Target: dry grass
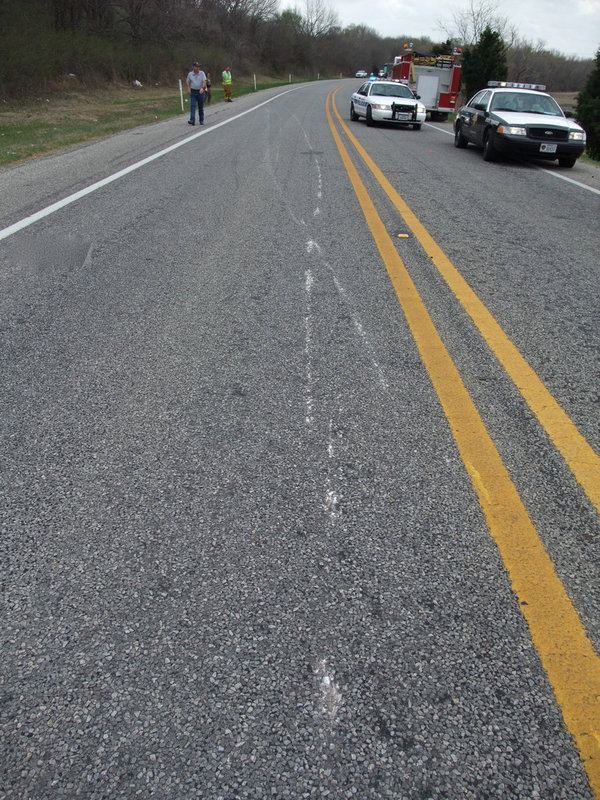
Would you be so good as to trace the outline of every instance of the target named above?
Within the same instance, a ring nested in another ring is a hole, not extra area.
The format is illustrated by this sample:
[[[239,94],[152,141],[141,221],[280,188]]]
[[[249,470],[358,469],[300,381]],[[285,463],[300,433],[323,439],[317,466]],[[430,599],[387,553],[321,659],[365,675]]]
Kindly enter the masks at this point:
[[[98,122],[113,114],[118,110],[124,110],[127,116],[143,116],[150,115],[154,109],[164,105],[165,100],[170,101],[174,109],[179,100],[178,90],[172,87],[168,88],[154,87],[149,89],[117,86],[109,89],[87,90],[83,88],[56,92],[30,99],[23,103],[6,103],[0,106],[0,112],[3,123],[28,120],[53,124],[59,124],[67,117],[70,122]]]
[[[176,80],[172,86],[147,86],[117,85],[95,89],[86,88],[73,81],[65,79],[53,92],[18,102],[0,102],[0,167],[32,157],[49,154],[68,147],[104,137],[114,133],[182,114],[179,87]],[[234,92],[237,96],[254,91],[254,80],[236,80]],[[264,78],[257,82],[257,90],[281,85],[288,81],[275,81]],[[222,101],[223,89],[213,81],[212,103]]]
[[[578,92],[556,92],[554,93],[550,93],[563,109],[567,110],[574,111],[577,103]]]
[[[178,88],[116,86],[108,89],[88,90],[79,88],[45,95],[22,102],[4,103],[0,105],[0,166],[19,161],[33,156],[44,155],[77,144],[99,138],[116,132],[152,122],[182,113]]]

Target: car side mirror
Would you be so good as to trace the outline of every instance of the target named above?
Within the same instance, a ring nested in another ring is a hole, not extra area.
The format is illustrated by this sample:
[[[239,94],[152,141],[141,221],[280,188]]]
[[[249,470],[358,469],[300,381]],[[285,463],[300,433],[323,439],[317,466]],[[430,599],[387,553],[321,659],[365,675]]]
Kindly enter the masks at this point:
[[[481,103],[475,103],[473,107],[479,110],[485,111],[486,109],[485,105]]]
[[[415,98],[418,100],[422,99],[420,98],[422,97],[418,94],[415,94]]]
[[[574,118],[574,114],[573,111],[563,109],[563,112],[566,118]]]

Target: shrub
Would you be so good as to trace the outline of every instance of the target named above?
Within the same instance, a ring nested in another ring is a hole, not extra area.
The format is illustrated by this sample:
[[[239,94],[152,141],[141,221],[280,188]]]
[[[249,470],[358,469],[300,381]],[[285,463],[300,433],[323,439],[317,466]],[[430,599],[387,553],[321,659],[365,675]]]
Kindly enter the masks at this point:
[[[506,46],[500,33],[487,26],[482,33],[476,44],[465,49],[463,55],[461,82],[467,99],[480,89],[485,88],[489,80],[505,80],[507,76],[507,67]]]
[[[577,99],[576,116],[578,121],[586,131],[587,139],[586,151],[588,155],[596,160],[600,160],[600,47],[595,57],[595,66],[589,75],[584,88],[579,94]]]

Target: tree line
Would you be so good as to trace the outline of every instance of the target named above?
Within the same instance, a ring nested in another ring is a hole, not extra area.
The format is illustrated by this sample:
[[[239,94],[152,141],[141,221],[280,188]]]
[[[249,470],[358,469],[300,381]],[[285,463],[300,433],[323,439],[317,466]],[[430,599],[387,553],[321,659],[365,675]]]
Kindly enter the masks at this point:
[[[231,64],[237,77],[255,75],[274,78],[352,77],[357,69],[377,70],[400,54],[408,41],[418,52],[446,54],[455,46],[474,46],[487,24],[500,34],[506,47],[507,79],[545,83],[551,91],[580,91],[593,67],[593,60],[568,57],[520,39],[494,16],[494,7],[485,5],[489,0],[473,0],[470,8],[448,26],[448,39],[436,43],[429,38],[411,36],[383,37],[366,25],[340,26],[335,13],[321,0],[303,0],[303,7],[280,11],[278,0],[3,0],[0,7],[0,97],[8,98],[64,85],[66,75],[90,86],[118,81],[167,82],[185,75],[192,61],[198,59],[203,67],[217,73],[227,64]]]

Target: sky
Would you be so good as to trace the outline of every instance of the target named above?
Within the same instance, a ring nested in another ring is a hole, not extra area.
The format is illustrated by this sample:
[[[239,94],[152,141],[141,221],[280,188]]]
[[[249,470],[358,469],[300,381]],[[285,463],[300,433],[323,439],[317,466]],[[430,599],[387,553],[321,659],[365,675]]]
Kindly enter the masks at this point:
[[[494,5],[498,16],[508,19],[510,26],[515,28],[519,39],[536,45],[541,41],[545,49],[554,50],[564,55],[585,58],[594,58],[600,45],[600,0],[499,0]],[[362,0],[325,0],[325,5],[336,13],[341,27],[362,24],[374,29],[380,36],[427,36],[433,41],[444,41],[447,37],[443,26],[453,28],[454,15],[470,7],[469,0],[392,0],[371,0],[367,3]]]

